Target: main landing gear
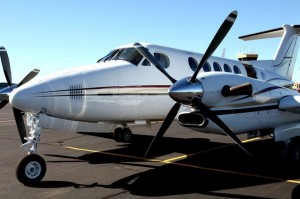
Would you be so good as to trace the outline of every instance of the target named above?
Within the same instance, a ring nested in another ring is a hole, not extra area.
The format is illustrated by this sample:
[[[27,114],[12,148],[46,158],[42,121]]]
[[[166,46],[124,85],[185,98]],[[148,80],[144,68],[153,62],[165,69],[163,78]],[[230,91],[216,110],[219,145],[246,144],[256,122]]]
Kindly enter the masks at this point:
[[[19,163],[16,170],[16,175],[18,180],[22,183],[26,185],[33,185],[38,183],[42,180],[45,175],[46,171],[46,164],[44,159],[40,156],[36,154],[35,154],[37,149],[37,145],[40,141],[41,127],[38,126],[39,120],[39,114],[35,115],[36,114],[30,114],[27,118],[27,124],[30,128],[29,136],[24,139],[28,141],[20,146],[28,151],[28,155],[23,158]]]
[[[299,136],[285,140],[281,142],[282,144],[283,154],[282,152],[283,157],[287,159],[288,160],[298,163],[300,163],[300,137]]]
[[[123,124],[125,125],[122,125],[122,127],[118,127],[114,130],[113,134],[113,138],[116,142],[120,142],[129,143],[132,141],[132,132],[127,125]]]

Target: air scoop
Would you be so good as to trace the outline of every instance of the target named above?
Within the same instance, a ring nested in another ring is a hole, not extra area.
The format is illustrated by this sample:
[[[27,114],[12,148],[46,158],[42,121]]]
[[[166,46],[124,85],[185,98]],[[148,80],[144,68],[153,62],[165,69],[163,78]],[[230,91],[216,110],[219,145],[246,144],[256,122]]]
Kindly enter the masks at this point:
[[[189,105],[191,104],[191,100],[195,97],[202,99],[203,95],[203,86],[201,82],[197,79],[196,78],[196,82],[191,83],[189,80],[189,78],[183,78],[172,85],[169,90],[169,96],[174,100],[177,102]]]

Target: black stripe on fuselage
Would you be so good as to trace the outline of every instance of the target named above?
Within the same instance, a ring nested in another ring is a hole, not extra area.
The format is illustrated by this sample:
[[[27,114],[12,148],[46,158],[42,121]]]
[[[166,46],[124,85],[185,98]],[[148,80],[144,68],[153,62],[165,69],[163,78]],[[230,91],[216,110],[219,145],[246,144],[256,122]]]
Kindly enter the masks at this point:
[[[156,93],[148,92],[150,93],[144,92],[129,92],[119,93],[119,91],[114,93],[114,92],[105,93],[105,92],[101,93],[101,92],[93,94],[86,94],[82,91],[96,90],[115,89],[123,90],[122,89],[151,89],[151,88],[155,89],[159,89],[163,88],[167,89],[171,86],[169,85],[136,85],[132,86],[116,86],[100,87],[82,88],[81,86],[77,87],[75,87],[71,86],[70,89],[65,89],[52,91],[48,91],[38,92],[36,96],[37,97],[61,97],[88,96],[126,96],[126,95],[130,96],[145,95],[149,96],[160,95],[168,95],[168,93],[167,92],[163,93],[160,92]],[[64,92],[68,92],[70,94],[65,94]]]
[[[257,107],[253,107],[238,109],[233,109],[227,110],[229,109],[223,110],[218,110],[212,111],[218,115],[223,115],[234,114],[243,113],[252,112],[256,112],[270,110],[278,109],[278,105],[277,104],[275,105],[261,106]]]

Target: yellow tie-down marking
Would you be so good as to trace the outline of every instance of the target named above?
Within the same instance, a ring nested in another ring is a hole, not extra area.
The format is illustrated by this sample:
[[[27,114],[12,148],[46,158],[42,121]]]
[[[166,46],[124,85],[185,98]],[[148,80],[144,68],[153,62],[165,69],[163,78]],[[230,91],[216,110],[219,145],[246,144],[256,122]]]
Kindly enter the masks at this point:
[[[197,169],[210,171],[217,172],[232,174],[251,177],[259,178],[278,181],[281,182],[286,182],[291,183],[300,184],[300,180],[289,180],[273,177],[254,174],[246,173],[239,172],[226,170],[211,168],[194,165],[187,164],[175,162],[176,161],[180,160],[185,159],[193,155],[194,155],[220,149],[223,148],[228,147],[231,145],[227,145],[225,146],[217,147],[215,148],[191,154],[177,156],[173,158],[165,159],[167,160],[162,160],[151,158],[151,159],[143,157],[133,156],[128,155],[105,152],[97,150],[93,150],[68,146],[65,146],[65,148],[73,150],[82,151],[93,153],[97,153],[114,156],[121,157],[130,158],[145,161],[157,162],[165,164],[171,164],[175,165],[180,166]],[[244,143],[256,140],[261,138],[254,138],[256,139],[246,140],[242,142]]]

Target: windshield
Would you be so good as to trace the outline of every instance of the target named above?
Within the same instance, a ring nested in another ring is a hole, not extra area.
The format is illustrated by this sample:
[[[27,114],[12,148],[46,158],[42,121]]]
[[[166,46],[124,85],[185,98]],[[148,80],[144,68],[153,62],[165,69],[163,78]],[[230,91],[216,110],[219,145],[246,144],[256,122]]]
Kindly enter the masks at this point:
[[[134,48],[125,48],[123,49],[119,49],[111,51],[109,54],[102,58],[97,61],[100,62],[104,62],[112,60],[124,60],[129,62],[135,65],[139,65],[138,64],[141,60],[143,58],[141,54]]]
[[[118,48],[117,50],[113,50],[111,51],[105,56],[97,61],[97,63],[102,62],[108,61],[112,59],[112,58],[119,50]]]

